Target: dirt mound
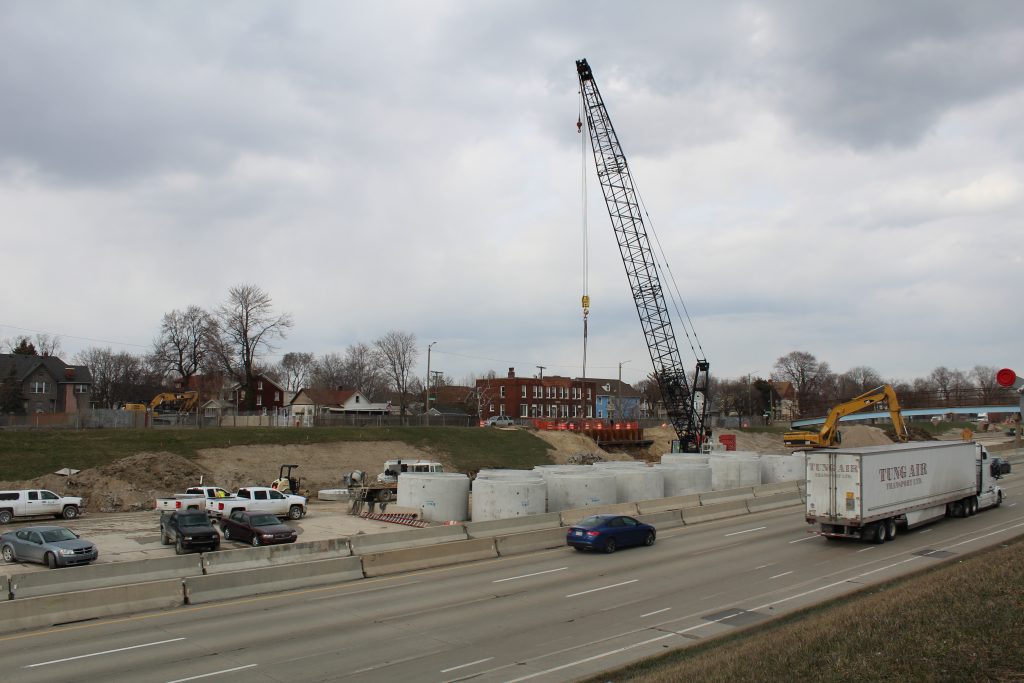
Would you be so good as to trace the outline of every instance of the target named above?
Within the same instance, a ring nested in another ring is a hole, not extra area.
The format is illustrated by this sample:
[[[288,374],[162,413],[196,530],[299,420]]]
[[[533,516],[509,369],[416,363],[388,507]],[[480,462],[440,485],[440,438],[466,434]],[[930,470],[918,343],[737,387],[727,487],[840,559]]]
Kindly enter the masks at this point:
[[[604,461],[614,461],[633,460],[629,455],[622,453],[608,452],[601,448],[590,438],[573,432],[559,431],[538,430],[532,433],[553,447],[553,451],[549,453],[554,464],[577,464]]]
[[[788,454],[793,450],[786,447],[783,443],[781,434],[762,432],[750,432],[741,430],[715,428],[712,437],[713,442],[718,443],[720,435],[732,435],[736,437],[736,450],[762,453],[769,453]],[[671,452],[672,441],[678,438],[674,430],[670,426],[644,429],[645,438],[655,441],[648,450],[650,457],[657,462],[662,454]]]
[[[850,448],[879,445],[891,444],[892,440],[887,436],[884,430],[876,427],[865,425],[843,425],[840,429],[842,441],[841,446]]]

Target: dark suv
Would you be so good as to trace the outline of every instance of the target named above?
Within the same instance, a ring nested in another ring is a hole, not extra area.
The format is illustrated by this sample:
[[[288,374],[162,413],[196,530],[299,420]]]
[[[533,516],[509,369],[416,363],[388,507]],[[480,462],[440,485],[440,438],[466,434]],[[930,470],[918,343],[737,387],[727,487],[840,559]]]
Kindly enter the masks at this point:
[[[205,551],[217,551],[220,546],[220,536],[211,524],[207,513],[203,511],[183,510],[162,513],[160,521],[161,541],[165,545],[174,544],[177,555],[194,550]]]

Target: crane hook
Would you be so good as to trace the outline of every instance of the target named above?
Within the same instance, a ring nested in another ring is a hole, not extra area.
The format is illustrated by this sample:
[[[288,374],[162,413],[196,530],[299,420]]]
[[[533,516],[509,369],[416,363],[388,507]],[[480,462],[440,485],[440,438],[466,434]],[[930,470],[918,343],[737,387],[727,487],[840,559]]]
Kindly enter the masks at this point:
[[[582,129],[582,123],[581,118],[578,117],[577,124],[577,133],[580,134]]]

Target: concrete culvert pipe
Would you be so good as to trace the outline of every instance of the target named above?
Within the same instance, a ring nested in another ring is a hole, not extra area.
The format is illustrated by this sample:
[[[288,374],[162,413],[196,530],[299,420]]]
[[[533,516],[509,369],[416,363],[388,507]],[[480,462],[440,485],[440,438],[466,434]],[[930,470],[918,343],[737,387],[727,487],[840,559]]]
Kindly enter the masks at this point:
[[[712,490],[712,473],[711,466],[707,464],[691,463],[680,463],[678,464],[663,464],[653,466],[658,470],[662,472],[664,484],[664,497],[680,496],[707,492]]]
[[[547,484],[540,476],[515,478],[504,476],[492,478],[477,478],[474,482],[472,500],[472,521],[483,521],[514,518],[528,515],[543,514],[546,510],[546,500]]]
[[[552,472],[545,475],[548,502],[547,512],[559,512],[563,510],[613,504],[617,503],[617,484],[615,476],[609,472],[597,470],[589,472]]]
[[[434,522],[455,521],[467,521],[469,514],[469,493],[470,483],[467,475],[459,473],[405,473],[398,475],[398,506],[420,510],[421,519]]]

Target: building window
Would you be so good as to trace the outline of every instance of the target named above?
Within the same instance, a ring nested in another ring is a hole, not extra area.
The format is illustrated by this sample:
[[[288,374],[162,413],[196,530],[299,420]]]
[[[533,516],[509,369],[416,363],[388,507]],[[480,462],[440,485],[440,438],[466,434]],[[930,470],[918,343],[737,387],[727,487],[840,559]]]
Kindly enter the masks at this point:
[[[274,401],[276,402],[280,401],[280,392],[276,391],[274,393]]]
[[[48,389],[48,384],[44,381],[37,381],[32,383],[32,388],[30,393],[39,394],[43,394],[47,393]]]
[[[258,407],[262,406],[262,394],[257,394],[256,397],[256,406]]]
[[[495,404],[491,403],[488,406],[488,411],[491,415],[492,414],[495,412],[494,405]]]
[[[499,394],[500,398],[504,399],[506,396],[506,389],[505,385],[500,385],[499,388]]]
[[[539,385],[533,385],[533,390],[532,394],[534,399],[539,398],[539,391],[540,389]]]
[[[592,418],[593,416],[593,411],[592,406],[588,405],[586,409],[586,414],[587,418]]]
[[[538,405],[536,404],[531,404],[531,416],[535,418],[539,416]]]
[[[505,405],[500,403],[499,408],[499,415],[503,417],[505,414]]]
[[[80,394],[84,394],[88,393],[88,385],[82,384],[75,384],[75,393]]]
[[[528,417],[528,405],[524,403],[519,405],[520,410],[519,411],[521,419]],[[525,385],[524,387],[524,394],[525,392]]]
[[[587,399],[588,401],[591,400],[592,396],[592,392],[591,388],[587,388]]]
[[[526,397],[527,399],[527,386],[522,384],[521,389],[521,398],[525,399]]]
[[[560,405],[561,413],[561,417],[563,418],[567,418],[568,416],[568,406],[566,405],[562,405],[561,407]]]

